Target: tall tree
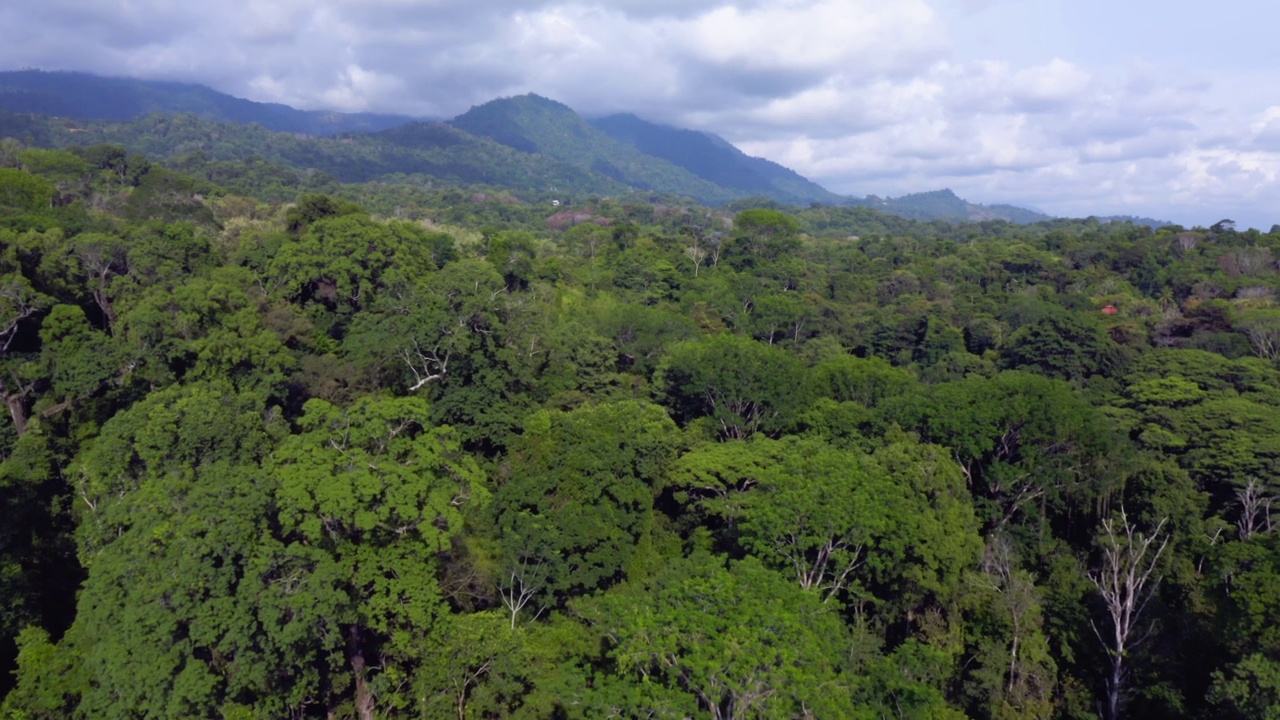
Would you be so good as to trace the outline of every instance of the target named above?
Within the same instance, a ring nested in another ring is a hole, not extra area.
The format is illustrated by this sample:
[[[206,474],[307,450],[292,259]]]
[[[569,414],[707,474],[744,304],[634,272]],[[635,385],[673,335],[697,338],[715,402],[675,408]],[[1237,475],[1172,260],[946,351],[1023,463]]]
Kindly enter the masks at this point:
[[[431,427],[427,404],[418,398],[381,399],[365,398],[346,411],[321,400],[309,400],[299,421],[302,431],[280,445],[266,465],[279,482],[276,499],[283,542],[290,551],[310,559],[311,566],[299,574],[339,597],[339,604],[325,617],[330,633],[342,638],[341,653],[350,673],[354,710],[361,718],[373,718],[378,699],[372,682],[379,673],[409,673],[416,662],[417,639],[430,631],[445,610],[435,576],[436,560],[463,527],[463,508],[485,506],[488,488],[473,459],[461,452],[456,435],[448,427]],[[329,692],[336,692],[347,684],[332,680]]]
[[[1169,542],[1169,535],[1162,532],[1165,520],[1161,520],[1149,535],[1142,533],[1121,509],[1118,516],[1102,520],[1099,541],[1101,552],[1100,565],[1088,574],[1104,604],[1106,624],[1103,629],[1095,626],[1095,632],[1106,650],[1110,663],[1102,709],[1106,720],[1119,720],[1128,686],[1128,661],[1137,647],[1149,636],[1150,629],[1143,625],[1143,615],[1154,594],[1160,578],[1157,572],[1161,557]]]
[[[674,346],[656,374],[655,381],[678,418],[688,423],[700,417],[708,417],[722,438],[741,439],[760,433],[776,437],[789,428],[796,414],[807,404],[808,390],[803,378],[803,366],[798,359],[785,350],[739,336],[719,335],[701,341],[682,343]]]
[[[857,717],[840,672],[845,633],[835,615],[819,603],[817,595],[806,593],[751,558],[724,567],[722,558],[707,557],[678,564],[663,573],[652,588],[638,587],[580,604],[578,612],[604,635],[609,658],[619,674],[640,684],[620,708],[617,697],[603,692],[587,701],[605,712],[611,707],[624,712],[655,715],[704,713],[715,720],[741,720],[754,717]]]
[[[662,489],[667,469],[681,443],[676,427],[661,408],[641,401],[623,401],[568,411],[533,414],[510,456],[510,476],[494,497],[494,531],[498,532],[505,565],[498,578],[502,592],[524,594],[515,585],[537,583],[555,599],[590,592],[620,582],[636,548],[651,532],[654,499]]]

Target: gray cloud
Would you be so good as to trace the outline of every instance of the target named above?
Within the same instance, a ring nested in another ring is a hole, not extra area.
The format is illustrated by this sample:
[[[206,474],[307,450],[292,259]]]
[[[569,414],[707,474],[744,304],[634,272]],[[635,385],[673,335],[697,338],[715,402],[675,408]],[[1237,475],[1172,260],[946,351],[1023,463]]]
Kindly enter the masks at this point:
[[[562,101],[588,115],[630,110],[648,119],[717,132],[752,153],[784,163],[840,192],[898,194],[947,186],[976,201],[1034,204],[1059,213],[1218,214],[1219,204],[1240,209],[1241,223],[1265,221],[1270,197],[1280,196],[1280,109],[1247,108],[1219,91],[1220,80],[1139,58],[1120,68],[1091,65],[1087,56],[1015,61],[992,53],[956,60],[965,40],[946,25],[957,17],[978,18],[1016,6],[1011,0],[554,0],[228,0],[216,3],[183,3],[166,0],[7,0],[0,8],[0,26],[9,30],[0,51],[0,68],[38,67],[203,82],[235,95],[311,108],[397,112],[434,117],[450,116],[498,96],[534,91]],[[993,26],[982,41],[1001,36]]]

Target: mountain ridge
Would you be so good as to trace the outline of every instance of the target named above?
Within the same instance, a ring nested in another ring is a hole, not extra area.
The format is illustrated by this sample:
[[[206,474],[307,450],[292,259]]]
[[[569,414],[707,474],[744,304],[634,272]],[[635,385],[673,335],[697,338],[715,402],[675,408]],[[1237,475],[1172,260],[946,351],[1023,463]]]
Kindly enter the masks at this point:
[[[685,195],[707,204],[720,204],[741,196],[730,189],[704,179],[673,163],[614,140],[588,123],[571,108],[559,102],[534,94],[496,99],[475,107],[449,121],[450,125],[475,135],[483,136],[522,152],[543,154],[642,190],[660,190]]]
[[[777,199],[779,195],[791,197],[790,203],[800,205],[815,202],[834,204],[849,204],[850,198],[833,193],[784,166],[765,159],[749,156],[722,138],[712,133],[673,127],[647,121],[630,112],[589,120],[590,124],[616,140],[630,145],[644,153],[665,159],[711,182],[745,192],[766,195]]]
[[[977,222],[988,220],[1004,220],[1020,224],[1028,224],[1053,219],[1050,215],[1007,204],[986,205],[969,202],[959,197],[950,188],[939,190],[908,194],[896,198],[871,195],[856,203],[912,219],[923,220],[953,220]]]
[[[99,76],[88,73],[61,71],[22,70],[0,72],[0,109],[21,113],[32,113],[84,120],[107,120],[125,122],[156,113],[171,114],[189,113],[215,120],[245,124],[256,123],[273,131],[321,135],[332,135],[355,131],[374,132],[416,119],[406,115],[300,110],[284,104],[256,102],[222,93],[202,84]]]
[[[0,72],[0,124],[0,137],[6,128],[36,144],[65,146],[98,142],[115,143],[162,158],[201,152],[216,160],[235,160],[254,155],[294,168],[320,170],[348,182],[398,175],[420,175],[450,182],[509,186],[514,189],[609,194],[632,191],[680,194],[711,206],[758,199],[794,206],[819,203],[837,206],[867,206],[912,219],[962,221],[997,219],[1026,224],[1051,217],[1013,205],[984,205],[967,202],[946,189],[891,198],[871,195],[861,199],[837,194],[777,163],[748,155],[714,133],[660,125],[628,112],[587,120],[565,104],[534,94],[491,100],[442,123],[394,115],[299,110],[282,104],[253,102],[192,83],[102,77],[83,72],[27,70]],[[33,120],[35,116],[68,119],[73,122]]]

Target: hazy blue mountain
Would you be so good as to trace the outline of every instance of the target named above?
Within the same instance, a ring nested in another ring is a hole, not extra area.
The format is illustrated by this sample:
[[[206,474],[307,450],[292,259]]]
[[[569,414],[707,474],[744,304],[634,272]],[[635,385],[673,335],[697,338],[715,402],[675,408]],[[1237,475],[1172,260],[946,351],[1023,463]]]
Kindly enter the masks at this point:
[[[960,198],[949,189],[911,194],[895,198],[870,195],[857,203],[910,219],[923,220],[979,221],[990,220],[1003,220],[1020,224],[1029,224],[1051,219],[1049,215],[1019,207],[1004,204],[986,205],[971,203]]]
[[[713,134],[679,128],[648,122],[632,114],[618,114],[589,121],[591,125],[615,140],[626,144],[648,155],[666,160],[710,182],[748,195],[768,197],[788,204],[801,205],[817,202],[832,204],[847,204],[849,199],[830,192],[795,172],[772,161],[749,156],[723,139]]]
[[[532,94],[495,100],[476,107],[450,121],[451,125],[472,134],[488,138],[525,153],[546,155],[638,189],[673,193],[690,197],[707,204],[718,204],[749,194],[705,179],[663,158],[647,154],[633,146],[616,140],[588,123],[569,107],[549,99]]]
[[[1127,215],[1114,215],[1110,216],[1103,216],[1097,217],[1098,220],[1104,222],[1133,223],[1135,225],[1144,225],[1156,229],[1175,224],[1171,221],[1154,219],[1153,218]]]
[[[329,135],[354,131],[378,131],[410,121],[409,117],[383,114],[304,111],[280,104],[254,102],[224,94],[202,85],[185,83],[102,77],[84,73],[25,70],[0,73],[0,109],[21,113],[33,113],[84,120],[128,121],[156,113],[170,115],[188,113],[214,120],[243,124],[257,123],[270,130],[315,135]]]

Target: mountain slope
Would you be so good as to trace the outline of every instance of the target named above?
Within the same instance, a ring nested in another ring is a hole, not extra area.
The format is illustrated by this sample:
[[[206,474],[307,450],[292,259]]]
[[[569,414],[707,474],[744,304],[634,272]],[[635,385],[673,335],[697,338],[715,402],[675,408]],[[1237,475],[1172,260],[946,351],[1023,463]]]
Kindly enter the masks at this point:
[[[474,108],[448,123],[472,134],[486,137],[522,152],[546,155],[636,188],[686,195],[706,204],[719,204],[746,194],[704,179],[664,159],[646,154],[629,145],[617,141],[592,126],[566,105],[535,95],[498,99]]]
[[[83,73],[29,71],[0,72],[0,137],[15,137],[25,144],[46,147],[110,142],[162,159],[197,153],[215,161],[258,158],[291,168],[321,170],[343,181],[359,182],[399,175],[420,175],[452,183],[506,186],[514,190],[609,195],[638,190],[683,195],[712,206],[743,200],[803,206],[813,203],[870,207],[911,219],[961,221],[1001,219],[1019,223],[1037,222],[1049,216],[1014,206],[970,204],[947,190],[888,198],[857,199],[836,195],[777,163],[749,156],[714,134],[658,125],[625,113],[588,122],[564,104],[534,95],[500,99],[475,107],[446,124],[414,122],[402,116],[313,112],[230,97],[200,85],[99,77]]]
[[[801,205],[817,202],[836,204],[848,203],[849,199],[830,192],[795,172],[774,162],[750,156],[716,135],[648,122],[632,114],[618,114],[589,121],[591,125],[615,140],[626,144],[648,155],[666,160],[685,169],[703,179],[729,189],[749,195],[757,195],[790,204]]]
[[[329,135],[353,131],[378,131],[413,120],[404,116],[364,113],[354,114],[300,110],[281,104],[255,102],[227,95],[197,84],[100,77],[84,73],[25,70],[0,73],[0,109],[22,113],[34,113],[84,120],[104,120],[127,121],[157,113],[172,114],[190,113],[214,120],[244,124],[257,123],[270,130],[317,135]]]
[[[295,134],[273,132],[258,125],[239,125],[214,121],[190,115],[155,115],[126,123],[58,121],[0,111],[0,137],[11,136],[32,144],[54,147],[111,143],[161,161],[196,154],[213,161],[257,159],[291,168],[323,171],[344,182],[360,182],[402,175],[422,175],[457,184],[500,186],[523,190],[539,190],[553,186],[575,193],[622,193],[629,188],[552,158],[521,153],[486,138],[477,137],[442,123],[409,123],[377,134],[358,133],[335,137],[301,137]]]

